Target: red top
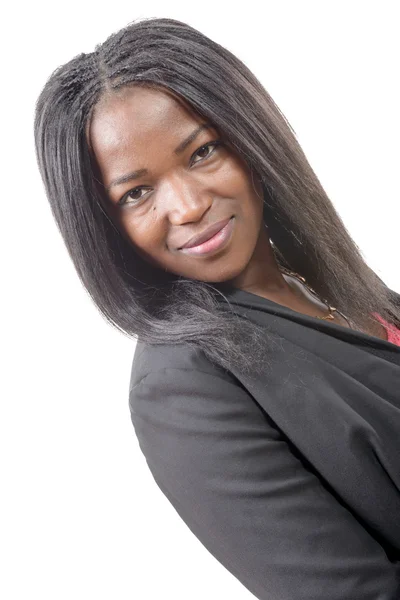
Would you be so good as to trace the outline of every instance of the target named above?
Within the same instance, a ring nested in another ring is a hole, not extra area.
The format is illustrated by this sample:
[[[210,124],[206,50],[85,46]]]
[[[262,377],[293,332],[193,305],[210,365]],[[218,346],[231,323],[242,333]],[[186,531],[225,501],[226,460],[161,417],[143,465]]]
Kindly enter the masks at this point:
[[[387,332],[387,341],[388,341],[396,345],[400,346],[400,329],[394,326],[393,324],[389,323],[382,317],[377,313],[372,313],[381,323],[385,328]]]

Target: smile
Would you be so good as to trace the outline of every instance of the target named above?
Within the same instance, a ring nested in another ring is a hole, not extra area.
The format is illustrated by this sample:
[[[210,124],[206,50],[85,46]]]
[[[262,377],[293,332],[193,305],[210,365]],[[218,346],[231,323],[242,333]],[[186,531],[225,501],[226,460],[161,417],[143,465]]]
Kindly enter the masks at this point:
[[[199,245],[188,248],[183,248],[179,251],[186,254],[195,255],[207,255],[212,253],[218,250],[223,248],[228,242],[231,239],[234,227],[234,217],[231,218],[225,227],[224,227],[212,237]]]

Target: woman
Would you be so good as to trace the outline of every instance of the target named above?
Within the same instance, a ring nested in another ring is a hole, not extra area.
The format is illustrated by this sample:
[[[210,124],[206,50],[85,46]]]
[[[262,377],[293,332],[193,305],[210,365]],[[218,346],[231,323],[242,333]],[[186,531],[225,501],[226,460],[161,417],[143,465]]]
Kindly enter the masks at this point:
[[[156,483],[203,545],[256,597],[263,600],[393,600],[400,597],[400,297],[368,267],[301,150],[293,130],[259,81],[238,58],[188,25],[175,20],[159,18],[139,21],[112,35],[92,53],[79,55],[52,73],[36,103],[35,134],[38,162],[53,213],[79,276],[100,311],[119,330],[137,339],[130,381],[130,407],[135,433]]]

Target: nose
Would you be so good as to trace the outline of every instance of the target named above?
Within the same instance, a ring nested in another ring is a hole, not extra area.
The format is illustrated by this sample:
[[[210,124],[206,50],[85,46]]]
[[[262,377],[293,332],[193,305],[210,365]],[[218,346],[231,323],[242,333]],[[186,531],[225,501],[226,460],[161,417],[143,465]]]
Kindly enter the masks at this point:
[[[179,225],[186,222],[200,221],[202,217],[212,204],[212,196],[209,190],[207,190],[196,181],[186,179],[182,177],[176,177],[169,183],[168,188],[163,196],[171,224],[175,225]]]

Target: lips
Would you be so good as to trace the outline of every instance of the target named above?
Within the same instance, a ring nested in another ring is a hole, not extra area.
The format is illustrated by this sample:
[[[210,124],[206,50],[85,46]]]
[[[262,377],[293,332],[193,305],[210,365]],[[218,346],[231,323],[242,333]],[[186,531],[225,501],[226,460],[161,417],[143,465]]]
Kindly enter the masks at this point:
[[[207,228],[200,234],[190,238],[184,245],[179,247],[178,249],[186,248],[190,248],[200,244],[206,241],[212,237],[217,233],[224,227],[225,227],[230,220],[231,217],[217,222],[213,224]]]

